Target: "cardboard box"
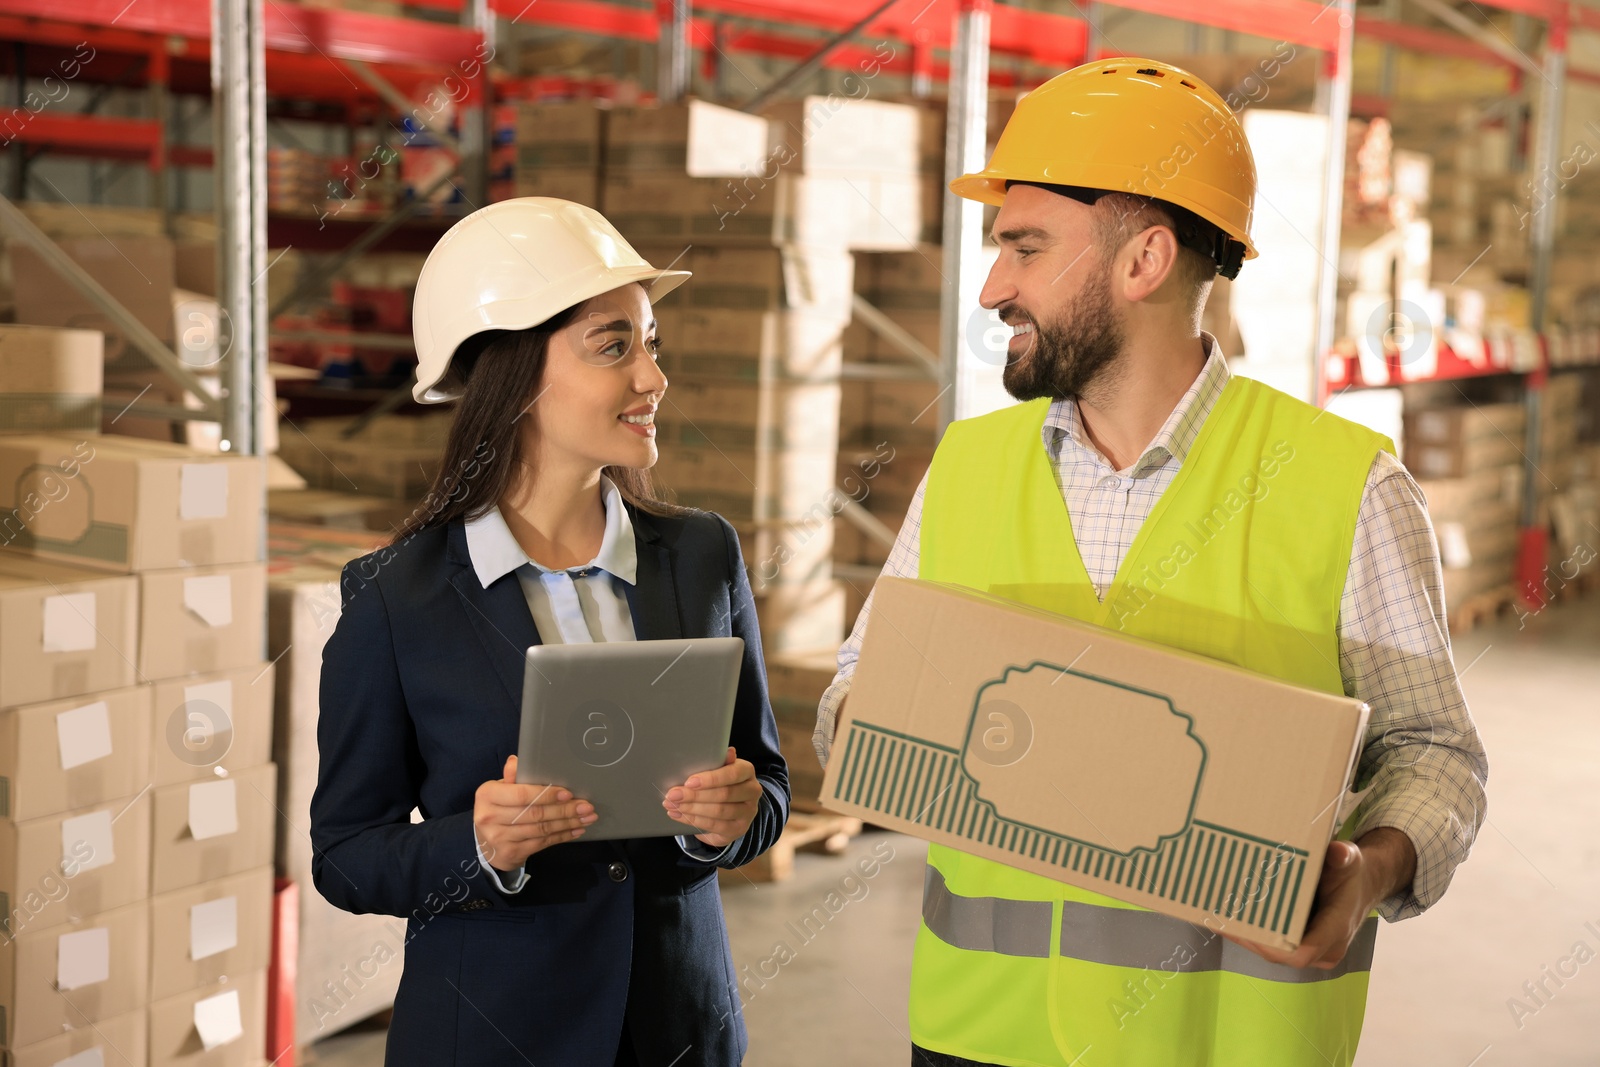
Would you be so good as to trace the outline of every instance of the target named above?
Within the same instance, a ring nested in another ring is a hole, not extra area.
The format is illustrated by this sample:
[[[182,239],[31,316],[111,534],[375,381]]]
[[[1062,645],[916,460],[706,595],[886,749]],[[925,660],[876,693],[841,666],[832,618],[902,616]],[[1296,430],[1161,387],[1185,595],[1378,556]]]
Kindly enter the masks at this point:
[[[1,1036],[12,1048],[46,1041],[71,1028],[109,1019],[143,1005],[148,1000],[150,931],[148,907],[143,901],[46,929],[27,929],[0,943],[0,1005],[12,1031]]]
[[[267,984],[265,969],[228,976],[226,980],[153,1002],[148,1006],[149,1067],[259,1067],[264,1049]]]
[[[8,709],[0,713],[0,818],[25,820],[134,795],[147,784],[150,744],[151,691],[147,686],[138,686]]]
[[[707,377],[673,377],[657,415],[658,434],[665,430],[665,441],[739,448],[801,446],[837,439],[841,389],[836,382],[797,383],[784,381],[754,382]]]
[[[147,899],[151,855],[150,796],[144,792],[134,797],[24,821],[0,820],[0,889],[10,902],[9,929],[13,937],[25,930],[42,929]]]
[[[771,584],[814,581],[828,578],[831,573],[834,527],[827,511],[810,519],[797,522],[734,523],[752,590],[761,593]]]
[[[778,179],[767,180],[761,176],[696,178],[656,171],[607,171],[603,178],[601,196],[606,216],[633,246],[651,242],[676,243],[680,251],[685,243],[740,244],[763,247],[783,238],[784,218],[778,195]]]
[[[298,433],[288,433],[281,439],[279,453],[288,464],[304,477],[308,485],[314,488],[354,493],[381,498],[387,501],[419,499],[430,489],[442,458],[443,446],[404,446],[355,440],[330,439],[314,440]]]
[[[273,861],[275,823],[276,767],[269,763],[205,781],[177,784],[153,789],[151,872],[148,893],[159,894],[240,873]]]
[[[1522,444],[1511,437],[1482,438],[1459,445],[1429,445],[1410,441],[1405,448],[1405,464],[1418,478],[1427,479],[1453,478],[1467,476],[1501,467],[1519,465],[1522,461]]]
[[[780,725],[787,724],[810,733],[815,726],[822,696],[833,680],[837,671],[837,650],[818,649],[783,653],[768,657],[766,664],[769,699],[776,719]]]
[[[670,244],[647,244],[637,249],[650,263],[692,271],[693,276],[662,300],[662,308],[677,311],[701,309],[757,311],[804,310],[830,317],[840,329],[850,319],[853,297],[854,257],[843,248],[811,248],[792,245],[757,247],[695,245],[689,249]]]
[[[798,521],[825,505],[834,488],[835,450],[831,447],[773,450],[732,450],[709,446],[676,445],[662,449],[654,471],[658,486],[676,493],[678,503],[717,511],[732,522],[764,520]]]
[[[83,569],[0,553],[0,707],[20,705],[125,687],[134,684],[137,631],[138,588],[133,576],[110,576]]]
[[[869,409],[870,435],[879,440],[931,447],[937,440],[939,403],[948,388],[937,381],[909,379],[882,379],[871,382]]]
[[[519,146],[519,157],[514,188],[517,197],[535,196],[559,198],[599,209],[601,205],[601,190],[598,171],[590,168],[568,167],[547,167],[525,162],[530,158],[536,158],[527,146]]]
[[[253,663],[242,668],[158,681],[149,686],[152,696],[149,748],[149,781],[158,787],[178,782],[214,779],[216,767],[253,767],[273,760],[272,743],[274,678],[271,663]]]
[[[270,964],[273,885],[271,865],[152,897],[149,903],[151,939],[149,999],[158,1000],[217,982],[228,976],[264,969]]]
[[[101,284],[115,299],[159,339],[170,345],[174,337],[171,295],[175,279],[174,243],[164,235],[140,236],[76,237],[57,240],[58,246]],[[78,289],[52,269],[33,249],[18,240],[9,243],[17,322],[30,324],[96,330],[106,334],[104,357],[107,364],[120,361],[143,362],[145,358],[134,349],[99,308],[79,293]]]
[[[609,171],[669,171],[693,177],[742,177],[770,170],[768,160],[769,122],[767,118],[693,99],[687,102],[650,107],[626,107],[611,109],[606,120],[605,168]]]
[[[516,106],[515,138],[518,149],[519,180],[524,169],[540,170],[553,169],[577,170],[587,168],[592,172],[599,166],[604,124],[608,112],[587,101],[548,103],[524,103]]]
[[[865,176],[873,174],[915,177],[921,168],[921,115],[915,106],[864,99],[850,99],[834,94],[776,102],[763,110],[771,118],[772,158],[803,175]]]
[[[309,806],[318,775],[317,727],[322,650],[341,614],[340,566],[372,548],[373,536],[274,523],[269,528],[269,653],[276,665],[274,755],[279,771],[279,804],[284,822],[276,841],[278,870],[301,885],[298,918],[298,959],[294,977],[295,1037],[302,1045],[338,1031],[392,1004],[401,972],[406,921],[375,914],[358,915],[339,910],[314,891],[311,872],[312,850],[308,836],[291,828],[309,826]]]
[[[293,488],[269,489],[267,496],[268,520],[318,525],[347,530],[392,531],[404,521],[418,505],[408,502],[321,489]]]
[[[832,746],[822,800],[831,809],[1121,900],[1283,949],[1298,945],[1364,734],[1369,709],[1357,700],[1313,691],[955,585],[883,578],[875,587],[874,612]]]
[[[767,653],[835,647],[843,641],[845,601],[843,584],[830,578],[789,583],[781,582],[767,585],[755,598],[763,649]]]
[[[846,177],[784,174],[777,179],[777,239],[794,243],[841,247],[861,251],[886,251],[912,248],[919,242],[924,222],[920,204],[925,184],[915,175],[866,174]]]
[[[1526,411],[1521,403],[1501,403],[1427,409],[1409,413],[1406,419],[1405,435],[1409,443],[1421,445],[1458,447],[1482,441],[1509,438],[1520,443],[1526,427]]]
[[[228,670],[260,662],[264,646],[265,606],[265,563],[255,562],[141,572],[140,576],[140,629],[139,662],[141,675],[148,680]]]
[[[109,1067],[147,1067],[147,1011],[143,1006],[117,1016],[95,1022],[75,1021],[73,1029],[0,1055],[0,1061],[8,1067],[77,1067],[80,1062],[92,1067],[101,1063]],[[75,1062],[72,1057],[87,1053],[84,1060]],[[93,1058],[96,1051],[100,1059]]]
[[[705,377],[752,382],[778,379],[824,381],[836,380],[844,360],[841,341],[847,320],[840,314],[802,310],[755,311],[689,307],[677,308],[668,303],[656,311],[663,348],[659,363],[674,381],[683,376]]]
[[[0,324],[0,432],[92,432],[99,429],[104,356],[104,335],[95,330]]]
[[[116,572],[253,561],[259,559],[260,483],[263,465],[259,457],[207,455],[176,444],[112,436],[22,435],[0,437],[0,545],[35,557]]]

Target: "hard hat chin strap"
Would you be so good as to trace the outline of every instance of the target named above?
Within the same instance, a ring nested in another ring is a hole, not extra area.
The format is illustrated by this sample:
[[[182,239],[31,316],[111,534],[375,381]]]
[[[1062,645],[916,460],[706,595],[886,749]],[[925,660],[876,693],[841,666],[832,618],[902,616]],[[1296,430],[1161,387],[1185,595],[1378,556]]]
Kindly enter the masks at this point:
[[[1174,233],[1180,245],[1196,252],[1216,264],[1218,272],[1223,278],[1235,279],[1241,268],[1247,251],[1245,244],[1233,238],[1220,228],[1185,208],[1168,201],[1124,191],[1123,195],[1135,196],[1159,207],[1172,217]],[[1093,206],[1103,197],[1119,191],[1023,180],[1007,180],[1006,189],[1016,185],[1033,186]]]

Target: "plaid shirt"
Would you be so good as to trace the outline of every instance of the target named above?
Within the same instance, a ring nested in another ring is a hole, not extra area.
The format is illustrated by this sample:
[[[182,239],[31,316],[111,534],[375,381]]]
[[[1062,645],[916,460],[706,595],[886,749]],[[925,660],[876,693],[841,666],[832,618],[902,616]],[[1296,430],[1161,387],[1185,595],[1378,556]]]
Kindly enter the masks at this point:
[[[1369,703],[1372,712],[1356,779],[1369,782],[1355,836],[1384,825],[1404,832],[1416,848],[1417,868],[1411,888],[1383,902],[1378,911],[1390,922],[1419,914],[1442,896],[1457,866],[1466,858],[1484,816],[1487,760],[1458,681],[1448,636],[1438,550],[1420,488],[1394,455],[1380,451],[1369,472],[1360,503],[1338,625],[1341,673],[1346,694]],[[1125,471],[1115,471],[1088,438],[1073,400],[1056,401],[1050,408],[1041,431],[1089,578],[1102,598],[1145,519],[1177,473],[1230,376],[1215,339],[1203,333],[1208,358],[1203,369],[1139,459]],[[820,703],[814,746],[825,765],[840,705],[847,693],[873,603],[870,594],[837,658],[838,672]],[[914,578],[918,574],[924,474],[882,575]]]

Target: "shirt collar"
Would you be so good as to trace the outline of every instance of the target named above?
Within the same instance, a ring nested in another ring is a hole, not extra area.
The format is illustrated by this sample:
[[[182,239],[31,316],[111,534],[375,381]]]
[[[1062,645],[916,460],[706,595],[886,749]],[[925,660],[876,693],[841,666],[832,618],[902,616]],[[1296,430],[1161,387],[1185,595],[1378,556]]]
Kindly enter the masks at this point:
[[[512,534],[497,504],[477,518],[465,523],[464,528],[470,560],[482,587],[486,588],[495,581],[525,565],[530,565],[543,574],[556,571],[530,559]],[[620,491],[610,479],[602,474],[600,482],[606,518],[602,543],[595,557],[587,566],[601,569],[631,585],[636,583],[637,553],[633,527]]]
[[[1230,376],[1226,361],[1215,338],[1203,330],[1200,335],[1207,358],[1200,372],[1131,469],[1136,474],[1171,457],[1180,465],[1184,462],[1206,419],[1222,392]],[[1052,402],[1044,423],[1044,443],[1053,455],[1064,439],[1099,454],[1088,437],[1075,400],[1069,398]]]

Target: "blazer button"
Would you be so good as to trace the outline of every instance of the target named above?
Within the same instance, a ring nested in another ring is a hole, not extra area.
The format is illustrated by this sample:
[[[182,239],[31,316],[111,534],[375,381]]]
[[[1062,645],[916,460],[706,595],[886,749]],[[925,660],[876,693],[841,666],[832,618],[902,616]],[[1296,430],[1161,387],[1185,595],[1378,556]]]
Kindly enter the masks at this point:
[[[608,865],[607,872],[609,877],[613,882],[620,883],[625,881],[629,875],[625,864],[618,862],[613,862]]]

